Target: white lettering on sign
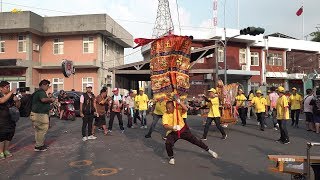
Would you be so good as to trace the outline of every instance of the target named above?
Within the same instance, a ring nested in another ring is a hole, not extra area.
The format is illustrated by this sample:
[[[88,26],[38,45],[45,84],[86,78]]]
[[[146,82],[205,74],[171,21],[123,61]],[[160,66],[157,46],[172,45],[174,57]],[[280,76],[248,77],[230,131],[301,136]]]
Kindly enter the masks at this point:
[[[278,158],[278,161],[285,162],[295,162],[296,161],[295,158]]]

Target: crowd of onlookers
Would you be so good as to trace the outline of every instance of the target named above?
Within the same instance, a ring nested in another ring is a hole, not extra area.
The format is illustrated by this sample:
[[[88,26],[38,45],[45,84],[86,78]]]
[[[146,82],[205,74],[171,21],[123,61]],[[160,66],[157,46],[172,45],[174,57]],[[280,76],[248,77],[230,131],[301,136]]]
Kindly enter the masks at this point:
[[[227,135],[220,121],[222,105],[216,90],[212,87],[208,92],[208,96],[203,95],[199,98],[193,98],[188,100],[181,100],[176,96],[172,99],[164,99],[150,100],[141,87],[138,91],[134,90],[130,90],[126,96],[121,95],[118,88],[114,88],[112,92],[113,96],[107,96],[107,88],[102,88],[97,96],[92,93],[92,84],[86,84],[86,91],[82,93],[79,100],[80,102],[79,113],[82,119],[82,140],[84,141],[96,139],[95,134],[98,128],[106,135],[112,135],[114,119],[117,117],[121,133],[124,133],[125,129],[123,119],[123,115],[127,116],[127,128],[135,128],[139,127],[138,120],[140,121],[140,128],[147,129],[147,113],[152,112],[153,120],[147,133],[144,138],[150,138],[159,120],[162,119],[162,124],[166,132],[161,133],[166,145],[167,152],[170,159],[169,163],[174,164],[172,148],[177,139],[184,139],[208,151],[213,157],[217,157],[217,154],[211,150],[202,142],[207,140],[207,136],[210,126],[213,122],[222,135],[222,139],[226,139]],[[304,112],[306,119],[306,129],[320,134],[320,89],[317,89],[314,93],[312,89],[306,89],[306,96],[304,97],[298,93],[296,88],[292,88],[289,96],[282,86],[269,88],[265,97],[260,90],[252,91],[245,97],[243,90],[239,89],[233,105],[234,111],[239,118],[243,126],[246,126],[248,117],[256,119],[261,131],[264,131],[267,126],[267,121],[271,122],[274,130],[280,129],[280,139],[276,141],[285,144],[290,143],[288,132],[286,126],[291,115],[291,125],[298,128],[299,126],[300,113]],[[23,117],[30,117],[35,133],[35,151],[46,151],[48,147],[45,143],[45,137],[49,127],[50,113],[55,102],[64,102],[69,97],[64,91],[60,91],[58,98],[54,98],[51,93],[46,94],[50,86],[50,81],[46,80],[42,80],[39,84],[39,88],[31,95],[20,90],[17,95],[17,89],[10,89],[10,84],[6,81],[1,81],[0,86],[0,159],[4,159],[12,156],[9,150],[10,142],[14,135],[18,112]],[[200,141],[190,133],[187,121],[188,114],[199,114],[201,109],[207,109],[207,118],[204,124],[204,132]],[[62,119],[66,107],[62,104],[58,111],[58,117]]]

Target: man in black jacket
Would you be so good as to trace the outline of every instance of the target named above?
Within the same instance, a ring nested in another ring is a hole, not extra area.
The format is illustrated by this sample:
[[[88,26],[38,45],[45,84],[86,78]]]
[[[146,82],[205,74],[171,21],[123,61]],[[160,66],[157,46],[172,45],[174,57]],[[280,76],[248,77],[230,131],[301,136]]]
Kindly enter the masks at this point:
[[[98,115],[96,105],[96,100],[94,95],[92,92],[92,84],[87,84],[86,89],[86,93],[82,94],[80,98],[80,116],[81,116],[83,120],[82,129],[82,139],[83,141],[92,140],[98,138],[93,135],[92,134],[92,129],[93,121],[95,114],[98,118],[99,117],[99,113]],[[87,125],[88,127],[88,133],[86,132],[87,130]]]

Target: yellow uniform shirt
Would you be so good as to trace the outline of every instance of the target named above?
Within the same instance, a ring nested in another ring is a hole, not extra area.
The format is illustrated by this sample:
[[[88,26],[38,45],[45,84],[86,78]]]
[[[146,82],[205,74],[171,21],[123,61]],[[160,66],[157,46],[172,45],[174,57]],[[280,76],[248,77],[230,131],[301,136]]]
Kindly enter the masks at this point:
[[[271,103],[269,95],[266,96],[267,106],[271,106]]]
[[[290,107],[291,105],[291,110],[297,110],[301,109],[301,104],[303,100],[301,96],[301,95],[298,94],[294,95],[293,94],[289,97]]]
[[[265,98],[263,97],[253,97],[251,102],[254,106],[256,114],[257,113],[259,113],[266,112],[266,108],[265,107],[267,104],[267,102]]]
[[[134,107],[137,111],[139,109],[139,105],[138,96],[137,94],[134,99]]]
[[[217,97],[213,98],[209,98],[210,102],[208,104],[209,110],[208,117],[212,118],[215,117],[220,117],[220,113],[219,106],[220,106],[219,102],[219,98]]]
[[[149,100],[147,95],[145,94],[141,95],[137,95],[137,101],[138,107],[140,111],[145,110],[149,109],[148,108],[148,102]]]
[[[250,94],[249,95],[249,99],[248,100],[250,101],[255,97],[253,93],[252,93]]]
[[[163,115],[166,111],[166,101],[161,101],[161,102],[159,101],[157,102],[156,102],[154,111],[153,112],[154,114],[159,115]]]
[[[289,106],[288,104],[288,100],[286,96],[284,95],[280,97],[279,97],[277,101],[276,107],[277,113],[277,119],[280,120],[288,120],[289,118],[289,111],[288,109],[285,113],[285,108]]]
[[[178,111],[178,116],[177,118],[176,111],[175,109],[174,112],[175,113],[170,114],[166,112],[163,114],[162,119],[162,124],[165,125],[174,126],[178,125],[182,128],[181,129],[185,126],[185,124],[181,115],[181,113],[182,112]],[[171,131],[168,131],[167,134],[168,135]],[[178,119],[180,120],[177,120]]]
[[[245,106],[245,102],[247,99],[242,93],[241,95],[237,95],[235,99],[236,101],[236,105],[237,107],[241,107]]]

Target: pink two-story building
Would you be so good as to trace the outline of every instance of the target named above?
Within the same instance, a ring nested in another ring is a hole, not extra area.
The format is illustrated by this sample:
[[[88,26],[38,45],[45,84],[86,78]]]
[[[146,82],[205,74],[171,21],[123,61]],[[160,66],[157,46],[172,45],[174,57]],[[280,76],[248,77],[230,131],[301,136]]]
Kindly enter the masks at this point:
[[[0,80],[5,80],[9,81],[12,87],[30,87],[32,92],[38,85],[40,79],[47,79],[51,81],[52,85],[50,91],[69,90],[84,91],[86,84],[90,83],[94,85],[93,90],[97,94],[102,86],[110,86],[114,85],[112,73],[107,71],[108,68],[124,64],[124,48],[130,48],[133,44],[133,38],[131,34],[114,21],[111,17],[106,14],[78,15],[72,16],[42,17],[32,12],[26,11],[27,12],[15,13],[5,12],[0,14]],[[61,62],[65,59],[74,61],[76,73],[68,78],[64,77],[62,73]]]

